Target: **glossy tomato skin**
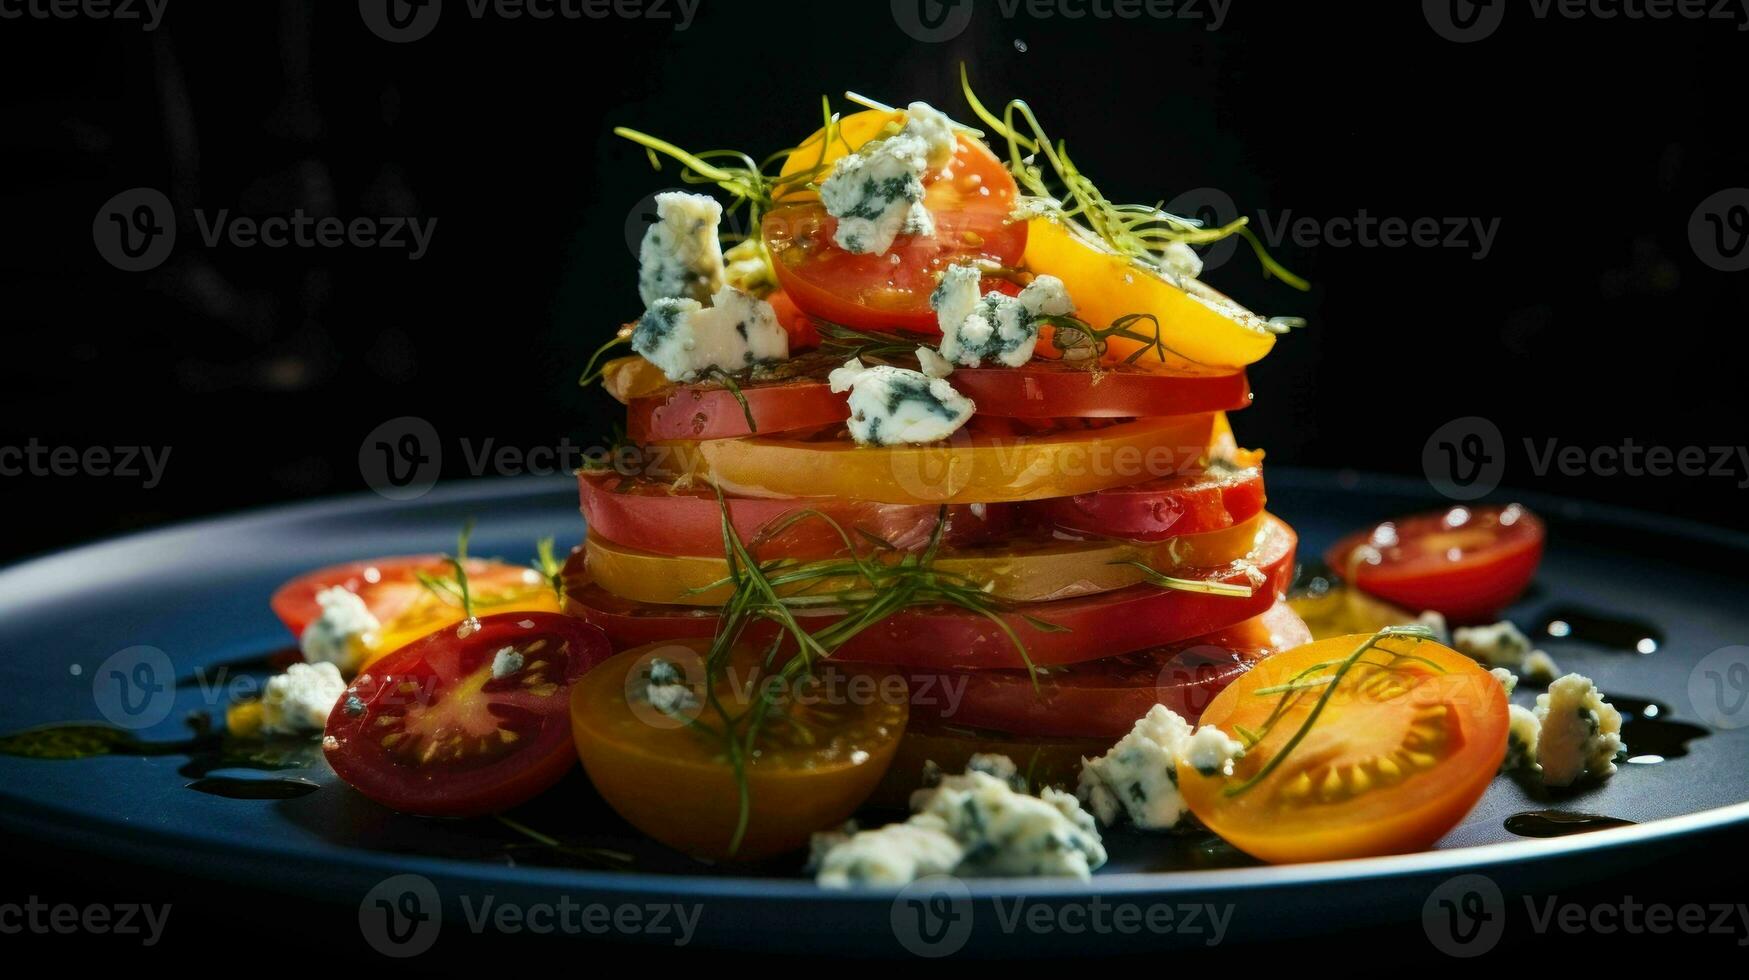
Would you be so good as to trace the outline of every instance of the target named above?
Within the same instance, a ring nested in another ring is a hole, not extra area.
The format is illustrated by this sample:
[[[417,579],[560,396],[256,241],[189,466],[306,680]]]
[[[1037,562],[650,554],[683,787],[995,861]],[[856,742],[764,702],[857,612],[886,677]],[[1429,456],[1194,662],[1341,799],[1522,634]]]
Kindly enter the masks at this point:
[[[1027,223],[1011,219],[1019,189],[1005,166],[983,144],[961,135],[953,162],[941,173],[926,177],[924,203],[934,218],[936,233],[930,236],[901,235],[886,254],[850,254],[832,242],[837,223],[812,196],[780,204],[766,213],[761,230],[783,293],[803,312],[827,321],[862,328],[901,328],[925,334],[938,333],[935,315],[928,302],[942,271],[952,264],[988,261],[1000,266],[1016,266],[1026,249]]]
[[[1107,367],[1098,374],[1062,361],[1040,359],[1018,368],[1002,367],[957,368],[952,375],[953,386],[976,403],[980,414],[1019,418],[1139,418],[1239,410],[1252,404],[1252,394],[1244,371],[1215,371],[1203,369],[1149,370],[1127,364]]]
[[[1176,781],[1193,814],[1220,837],[1259,859],[1279,863],[1331,860],[1414,852],[1430,847],[1466,817],[1496,775],[1507,749],[1508,709],[1504,686],[1473,660],[1435,642],[1393,637],[1363,651],[1372,635],[1358,634],[1321,639],[1266,659],[1219,694],[1200,720],[1233,735],[1242,728],[1262,735],[1235,764],[1233,775],[1202,774],[1180,759]],[[1270,720],[1283,705],[1284,687],[1314,677],[1334,678],[1336,666],[1361,653],[1364,658],[1334,685],[1286,706],[1273,726]]]
[[[1248,467],[1231,473],[1202,471],[1159,478],[1144,483],[1040,501],[1032,505],[1042,520],[1064,531],[1144,541],[1153,541],[1226,527],[1249,519],[1263,509],[1266,498],[1260,467]]]
[[[1456,624],[1490,621],[1526,590],[1541,562],[1546,536],[1543,522],[1527,509],[1515,504],[1502,507],[1464,506],[1397,519],[1345,537],[1324,554],[1329,568],[1363,591],[1412,612],[1435,610]]]
[[[1217,694],[1262,659],[1311,640],[1309,629],[1283,601],[1264,615],[1211,635],[1147,650],[1044,671],[1035,690],[1031,676],[1024,670],[952,670],[917,668],[903,673],[910,686],[913,717],[920,721],[1029,736],[1119,739],[1153,706],[1160,703],[1194,723]]]
[[[877,663],[903,667],[1018,668],[1024,665],[1003,624],[1022,640],[1035,666],[1075,663],[1158,646],[1217,631],[1268,612],[1291,582],[1297,538],[1288,526],[1272,518],[1264,522],[1252,560],[1264,579],[1249,598],[1136,586],[1091,596],[1030,604],[997,614],[1002,626],[981,615],[957,608],[912,608],[888,617],[850,640],[833,655],[841,662]],[[718,613],[712,608],[630,603],[591,582],[578,552],[566,566],[566,611],[603,628],[617,649],[648,643],[713,635]],[[1182,576],[1235,584],[1252,584],[1246,567],[1232,566],[1220,569],[1184,570]],[[756,643],[775,635],[769,623],[760,622],[747,629],[747,641]],[[837,618],[828,613],[799,616],[806,628],[814,631]],[[1028,617],[1054,625],[1056,630],[1039,629]]]
[[[284,584],[272,596],[270,604],[274,612],[294,635],[301,635],[306,626],[322,614],[315,598],[317,593],[331,587],[341,587],[356,593],[369,594],[385,583],[405,583],[410,587],[405,596],[373,605],[367,597],[366,603],[380,621],[391,618],[408,604],[415,589],[422,591],[414,578],[415,571],[442,574],[444,559],[439,554],[397,556],[345,563],[312,571]]]
[[[401,812],[431,816],[463,817],[499,812],[531,799],[553,785],[576,763],[569,716],[569,687],[587,671],[612,655],[605,633],[576,619],[552,613],[514,612],[480,618],[474,630],[450,626],[397,650],[364,669],[329,716],[323,739],[324,755],[341,779],[374,801]],[[499,678],[493,670],[495,656],[507,647],[517,651],[523,666]]]

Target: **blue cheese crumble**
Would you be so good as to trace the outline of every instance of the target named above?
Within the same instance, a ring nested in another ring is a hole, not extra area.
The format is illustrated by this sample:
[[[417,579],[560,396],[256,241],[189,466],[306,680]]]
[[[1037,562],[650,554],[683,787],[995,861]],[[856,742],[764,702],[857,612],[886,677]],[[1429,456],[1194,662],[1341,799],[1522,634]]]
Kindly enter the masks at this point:
[[[1070,315],[1075,307],[1062,281],[1050,275],[1039,275],[1016,296],[995,292],[980,294],[981,272],[972,265],[949,266],[930,298],[943,337],[939,354],[951,363],[977,368],[986,358],[1010,367],[1021,367],[1032,358],[1039,336],[1039,317]]]
[[[639,295],[647,308],[662,299],[690,299],[703,304],[724,286],[725,268],[718,232],[722,211],[721,205],[708,195],[668,192],[656,196],[658,221],[648,229],[640,245]]]
[[[907,123],[894,135],[867,143],[857,151],[838,159],[819,191],[825,210],[838,221],[833,240],[840,247],[854,254],[886,254],[899,234],[933,235],[935,223],[923,203],[923,177],[941,169],[951,161],[956,144],[950,119],[925,103],[915,102],[907,108]]]
[[[716,292],[707,308],[694,299],[658,298],[638,321],[631,338],[632,349],[655,365],[671,381],[694,381],[713,369],[734,373],[761,363],[784,360],[789,356],[788,336],[769,303],[727,285]]]
[[[832,392],[850,392],[848,428],[853,438],[861,445],[926,444],[945,439],[963,426],[975,411],[975,404],[945,380],[916,371],[885,365],[864,366],[857,357],[831,372],[828,379]]]
[[[1514,704],[1509,706],[1508,749],[1501,771],[1520,769],[1536,770],[1540,735],[1541,721],[1532,711],[1522,706]]]
[[[268,735],[304,735],[322,731],[333,708],[346,693],[346,685],[338,668],[331,662],[291,664],[284,673],[274,676],[267,681],[260,703],[262,709],[261,733]]]
[[[1489,626],[1459,627],[1452,633],[1452,647],[1486,666],[1519,667],[1532,649],[1531,641],[1511,622],[1503,621]]]
[[[659,712],[670,717],[683,718],[698,707],[698,700],[681,669],[670,661],[660,658],[655,658],[648,662],[645,693],[648,703]]]
[[[868,831],[814,835],[812,867],[821,886],[839,888],[860,885],[900,886],[928,874],[952,873],[969,876],[1062,876],[1086,879],[1108,859],[1095,822],[1072,795],[1048,787],[1036,796],[1024,792],[1012,760],[999,756],[976,756],[963,774],[937,778],[937,784],[913,794],[913,814],[906,822]]]
[[[1211,725],[1195,731],[1181,716],[1162,705],[1156,705],[1133,726],[1132,731],[1098,759],[1083,759],[1077,793],[1103,825],[1114,826],[1126,818],[1137,828],[1148,830],[1179,830],[1194,827],[1194,820],[1178,788],[1176,767],[1181,759],[1204,775],[1232,775],[1234,763],[1243,753],[1243,745]]]
[[[362,661],[369,637],[382,627],[359,595],[339,586],[334,586],[317,592],[315,599],[321,611],[320,615],[306,626],[299,638],[299,645],[306,661],[313,663],[330,663],[346,674],[356,670]]]
[[[1542,650],[1532,650],[1524,659],[1521,668],[1522,677],[1526,682],[1539,686],[1546,686],[1553,682],[1561,673],[1558,666],[1551,656]]]
[[[1605,701],[1591,680],[1576,673],[1570,673],[1554,681],[1547,692],[1537,697],[1535,715],[1539,722],[1536,757],[1545,785],[1563,787],[1585,780],[1601,781],[1616,773],[1615,760],[1624,748],[1621,737],[1622,719],[1618,710]]]
[[[514,674],[522,669],[524,665],[524,656],[512,647],[507,646],[495,652],[490,669],[491,677],[495,680],[502,680]]]

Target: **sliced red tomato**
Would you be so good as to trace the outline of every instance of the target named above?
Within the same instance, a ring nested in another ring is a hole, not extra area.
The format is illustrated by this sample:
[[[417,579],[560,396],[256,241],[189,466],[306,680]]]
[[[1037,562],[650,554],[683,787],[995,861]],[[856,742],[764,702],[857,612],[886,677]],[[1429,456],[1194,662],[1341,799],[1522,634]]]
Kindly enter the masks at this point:
[[[802,311],[784,291],[779,289],[766,296],[766,301],[772,306],[778,322],[788,334],[790,350],[792,354],[813,349],[819,345],[820,337],[815,320]]]
[[[1190,367],[1174,370],[1147,370],[1131,365],[1107,366],[1097,373],[1056,360],[1034,360],[1019,368],[997,367],[957,368],[949,378],[955,388],[974,401],[980,414],[1019,418],[1140,418],[1235,410],[1250,406],[1253,396],[1243,371],[1220,371]]]
[[[754,498],[728,496],[723,499],[735,533],[757,558],[821,559],[844,554],[844,538],[821,518],[797,519],[810,509],[830,518],[861,545],[876,539],[899,551],[917,551],[927,546],[941,510],[934,504],[888,504],[845,498]],[[707,487],[675,488],[670,482],[603,471],[579,472],[581,511],[590,532],[627,547],[664,555],[723,556],[722,515],[716,494]],[[998,540],[1018,527],[1016,505],[948,505],[944,545],[971,546]]]
[[[1026,506],[1035,509],[1041,520],[1065,531],[1147,541],[1216,529],[1248,520],[1264,507],[1265,496],[1260,467],[1252,466],[1236,470],[1207,469],[1074,496],[1037,501]]]
[[[356,593],[387,632],[398,632],[395,622],[426,614],[428,606],[440,602],[418,579],[420,573],[444,579],[454,573],[446,558],[439,555],[411,555],[379,558],[336,565],[309,572],[283,585],[271,598],[271,608],[294,635],[301,635],[307,625],[323,614],[315,595],[334,586]],[[530,568],[487,559],[470,559],[466,565],[477,608],[528,598],[538,599],[541,592],[551,596],[551,587]],[[459,607],[451,621],[460,620]]]
[[[570,687],[588,670],[612,655],[605,633],[574,618],[548,613],[519,612],[483,617],[470,627],[446,628],[403,647],[369,666],[356,678],[328,718],[323,744],[324,754],[340,778],[371,799],[397,811],[430,816],[470,816],[502,811],[532,798],[556,783],[577,761],[570,730]]]
[[[1434,609],[1456,624],[1490,620],[1525,591],[1540,565],[1546,534],[1543,522],[1522,505],[1502,506],[1454,506],[1443,512],[1420,514],[1384,522],[1371,529],[1347,536],[1326,552],[1325,560],[1332,570],[1363,591],[1414,612]]]
[[[774,207],[763,219],[764,240],[783,291],[804,312],[829,321],[855,327],[888,328],[899,327],[926,334],[939,332],[928,298],[948,265],[987,262],[1006,267],[1017,266],[1026,248],[1027,222],[1011,220],[1019,189],[1003,163],[978,141],[961,135],[953,160],[944,171],[926,177],[924,203],[935,221],[934,235],[901,235],[886,254],[851,254],[832,242],[837,223],[813,197]],[[872,113],[859,113],[843,121],[844,136],[864,140],[875,134],[864,118]],[[879,123],[893,117],[891,113],[876,113]]]
[[[1317,641],[1266,659],[1219,694],[1200,719],[1236,737],[1248,731],[1256,738],[1229,775],[1201,773],[1180,759],[1176,780],[1191,811],[1219,836],[1255,857],[1274,862],[1329,860],[1421,851],[1442,837],[1471,811],[1496,774],[1507,748],[1508,710],[1505,688],[1474,661],[1435,642],[1390,636],[1369,647],[1370,635],[1360,634]]]
[[[1217,633],[1160,647],[1041,671],[1036,689],[1027,670],[969,670],[917,669],[906,672],[913,716],[921,720],[1021,735],[1120,739],[1154,704],[1162,704],[1194,723],[1218,693],[1265,657],[1312,640],[1308,628],[1284,602],[1278,602],[1268,613]]]
[[[909,609],[889,617],[855,636],[834,654],[839,660],[911,667],[1014,668],[1025,666],[1009,632],[1023,643],[1033,664],[1044,666],[1075,663],[1154,647],[1217,631],[1267,612],[1290,584],[1297,538],[1288,526],[1272,518],[1265,522],[1249,562],[1215,569],[1183,570],[1178,574],[1189,580],[1251,585],[1255,574],[1262,576],[1249,598],[1139,585],[1086,597],[1018,605],[991,618],[955,607]],[[718,620],[715,608],[633,603],[616,597],[591,581],[578,551],[566,566],[566,611],[604,628],[617,648],[713,635]],[[825,610],[797,615],[807,629],[816,630],[840,618],[840,613]],[[746,630],[747,641],[757,643],[776,635],[770,622],[759,622]]]

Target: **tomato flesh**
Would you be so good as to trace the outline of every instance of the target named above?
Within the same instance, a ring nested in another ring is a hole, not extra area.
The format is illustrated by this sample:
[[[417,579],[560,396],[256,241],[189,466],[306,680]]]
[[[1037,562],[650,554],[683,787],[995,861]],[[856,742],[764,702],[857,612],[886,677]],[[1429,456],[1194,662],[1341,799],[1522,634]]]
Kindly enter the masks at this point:
[[[629,649],[601,665],[577,684],[571,699],[572,727],[585,770],[604,799],[631,824],[654,839],[689,854],[710,859],[756,860],[804,847],[813,832],[841,824],[863,803],[885,772],[906,725],[907,711],[902,686],[873,684],[854,689],[835,684],[830,670],[783,690],[783,708],[767,721],[757,754],[746,767],[750,809],[745,838],[731,851],[742,796],[722,740],[689,727],[640,700],[638,688],[652,659],[660,657],[678,668],[695,692],[694,719],[721,731],[722,718],[705,706],[703,661],[711,642],[701,639]],[[729,713],[737,716],[751,708],[750,691],[758,690],[762,650],[747,645],[731,652],[730,670],[723,673],[714,693]],[[833,696],[833,690],[864,693]]]
[[[1386,522],[1346,537],[1326,552],[1325,559],[1331,570],[1365,592],[1414,612],[1434,609],[1456,624],[1491,620],[1526,590],[1540,563],[1546,534],[1542,520],[1519,504],[1483,507],[1455,506],[1443,512],[1419,514]]]
[[[1371,635],[1357,634],[1313,642],[1264,660],[1216,697],[1200,719],[1236,737],[1242,729],[1260,736],[1235,765],[1233,776],[1205,775],[1180,760],[1177,781],[1189,807],[1214,833],[1255,857],[1272,862],[1327,860],[1419,851],[1433,845],[1472,810],[1498,770],[1506,751],[1508,716],[1505,688],[1473,660],[1434,642],[1394,636],[1380,641],[1337,678],[1338,666],[1360,651]]]
[[[502,811],[538,795],[562,777],[574,762],[568,708],[570,687],[583,673],[612,655],[605,633],[575,619],[550,613],[514,612],[480,618],[474,628],[443,628],[384,657],[361,672],[329,716],[323,742],[324,754],[340,778],[371,799],[397,811],[429,816],[471,816]]]
[[[918,669],[907,672],[914,719],[1029,736],[1119,739],[1155,704],[1162,704],[1194,723],[1217,694],[1263,658],[1311,640],[1308,629],[1285,603],[1278,603],[1264,615],[1211,635],[1157,648],[1043,671],[1035,691],[1032,677],[1024,670],[962,670]]]
[[[1239,523],[1260,512],[1266,500],[1260,468],[1254,466],[1232,471],[1201,470],[1069,497],[1040,501],[1034,505],[1045,520],[1061,530],[1145,541],[1152,541]]]

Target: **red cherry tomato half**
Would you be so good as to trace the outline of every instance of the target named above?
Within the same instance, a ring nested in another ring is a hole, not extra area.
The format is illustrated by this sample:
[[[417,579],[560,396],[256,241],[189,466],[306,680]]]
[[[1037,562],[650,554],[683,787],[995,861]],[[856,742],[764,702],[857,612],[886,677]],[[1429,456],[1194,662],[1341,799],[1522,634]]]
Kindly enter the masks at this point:
[[[1134,485],[1032,503],[1042,520],[1069,532],[1150,541],[1226,527],[1249,519],[1262,509],[1266,500],[1260,468],[1254,466],[1232,471],[1203,471],[1165,477]]]
[[[1490,620],[1525,591],[1540,564],[1546,535],[1543,522],[1522,505],[1502,506],[1455,506],[1445,511],[1395,519],[1345,537],[1325,553],[1325,560],[1332,570],[1363,591],[1413,612],[1435,610],[1456,624]]]
[[[454,574],[446,558],[435,554],[385,557],[330,566],[297,577],[277,590],[271,600],[271,608],[294,635],[301,635],[305,627],[323,613],[314,596],[330,587],[341,587],[358,594],[374,617],[385,626],[430,600],[430,592],[416,577],[421,573],[442,578]],[[471,588],[477,597],[499,594],[518,595],[545,587],[540,578],[527,567],[482,559],[470,559],[467,565]]]
[[[833,519],[855,540],[871,535],[902,551],[919,551],[928,544],[940,511],[935,504],[890,504],[844,498],[724,498],[734,531],[757,558],[823,559],[845,553],[843,537],[820,519],[790,520],[802,511],[815,510]],[[721,513],[715,492],[706,487],[675,488],[667,481],[588,470],[579,474],[581,510],[589,531],[623,546],[665,555],[723,556]],[[1019,505],[992,504],[987,506],[949,505],[944,544],[957,547],[975,545],[998,539],[1016,529]]]
[[[935,315],[928,302],[941,274],[949,265],[988,261],[1000,266],[1017,266],[1026,249],[1027,223],[1010,219],[1019,189],[1003,163],[978,141],[960,136],[954,159],[943,173],[926,178],[924,202],[935,222],[934,236],[901,235],[886,254],[851,254],[832,242],[837,223],[817,200],[780,205],[767,213],[761,227],[781,288],[803,312],[831,322],[862,328],[903,328],[926,334],[938,332]]]
[[[1025,670],[961,670],[919,669],[906,672],[913,716],[921,721],[1021,735],[1120,739],[1154,704],[1162,704],[1193,723],[1221,690],[1263,658],[1312,640],[1310,631],[1286,603],[1278,602],[1269,612],[1218,633],[1157,648],[1043,671],[1036,689]]]
[[[1021,639],[1033,664],[1043,666],[1075,663],[1160,646],[1222,629],[1266,613],[1287,588],[1292,576],[1297,538],[1287,525],[1271,518],[1260,531],[1250,564],[1179,572],[1181,578],[1233,584],[1252,584],[1251,571],[1263,575],[1249,598],[1140,585],[1079,598],[1025,604],[997,614],[998,621],[955,607],[907,609],[859,633],[833,655],[840,661],[937,668],[1017,668],[1024,665],[1008,631]],[[603,628],[617,649],[648,643],[713,635],[718,620],[716,608],[633,603],[615,596],[590,581],[579,551],[566,566],[566,612]],[[798,614],[805,628],[813,632],[838,619],[837,613]],[[776,628],[766,621],[751,625],[744,635],[753,644],[769,639]],[[1028,617],[1055,627],[1040,629]]]
[[[397,650],[366,668],[354,681],[328,718],[323,745],[325,756],[340,778],[374,801],[401,812],[434,816],[470,816],[505,811],[552,787],[577,761],[570,730],[569,693],[573,682],[612,654],[604,632],[570,616],[522,612],[483,617],[471,632],[460,626],[447,627]]]

